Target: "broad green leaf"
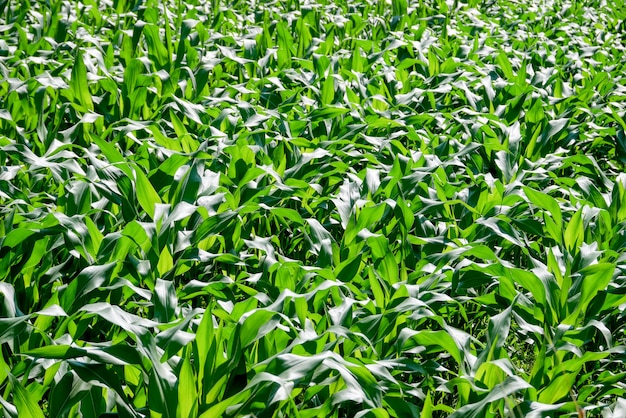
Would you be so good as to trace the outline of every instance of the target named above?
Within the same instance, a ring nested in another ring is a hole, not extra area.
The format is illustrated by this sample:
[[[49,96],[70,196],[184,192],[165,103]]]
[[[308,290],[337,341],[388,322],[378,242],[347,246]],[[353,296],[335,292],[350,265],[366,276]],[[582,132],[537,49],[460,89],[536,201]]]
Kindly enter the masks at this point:
[[[51,391],[50,404],[50,416],[64,416],[84,397],[89,389],[89,385],[70,372],[65,374],[57,383],[56,381]]]
[[[490,404],[501,400],[517,392],[521,391],[530,387],[530,385],[522,379],[515,376],[510,376],[505,381],[498,385],[486,396],[481,400],[472,404],[465,405],[454,412],[450,417],[478,417],[483,416],[485,409]]]
[[[178,388],[178,405],[177,416],[184,417],[188,417],[193,415],[197,415],[197,387],[192,365],[188,356],[185,356],[182,362],[179,379]]]
[[[135,167],[136,184],[137,190],[136,188],[137,200],[146,213],[153,219],[154,219],[155,204],[163,203],[149,180],[143,172],[140,167]]]
[[[533,189],[529,187],[523,187],[524,192],[528,198],[534,205],[547,211],[552,217],[557,225],[561,225],[562,219],[561,209],[558,203],[555,199],[548,195],[542,192]]]
[[[582,209],[578,209],[570,219],[564,232],[563,239],[567,249],[572,253],[576,253],[577,250],[584,241],[584,226],[582,218]]]
[[[88,84],[87,73],[82,50],[79,48],[76,52],[70,80],[70,89],[80,105],[82,105],[86,110],[93,111],[94,107]]]
[[[500,52],[495,59],[496,63],[506,78],[512,81],[514,76],[511,64],[508,57],[504,52]]]
[[[7,374],[12,388],[15,406],[20,417],[31,418],[44,418],[43,412],[36,399],[12,374]]]
[[[175,288],[173,282],[158,278],[156,281],[153,297],[155,310],[155,319],[161,322],[168,322],[172,320],[176,312],[178,305],[178,301]]]

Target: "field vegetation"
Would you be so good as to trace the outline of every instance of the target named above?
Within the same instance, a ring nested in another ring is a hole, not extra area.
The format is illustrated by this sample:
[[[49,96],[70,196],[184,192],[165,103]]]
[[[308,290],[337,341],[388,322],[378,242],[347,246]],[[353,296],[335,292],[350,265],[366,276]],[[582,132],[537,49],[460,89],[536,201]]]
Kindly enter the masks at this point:
[[[63,0],[0,0],[0,410],[5,417],[313,417],[626,417],[626,7],[623,0],[418,0],[230,0]]]

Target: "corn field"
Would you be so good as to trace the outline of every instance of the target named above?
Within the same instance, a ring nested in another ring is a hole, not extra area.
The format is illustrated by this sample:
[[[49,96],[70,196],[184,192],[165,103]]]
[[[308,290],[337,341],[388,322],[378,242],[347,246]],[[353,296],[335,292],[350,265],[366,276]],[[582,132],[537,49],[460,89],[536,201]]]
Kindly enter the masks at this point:
[[[0,0],[0,413],[5,417],[181,417],[337,418],[626,417],[626,5],[623,0],[349,0],[185,0]]]

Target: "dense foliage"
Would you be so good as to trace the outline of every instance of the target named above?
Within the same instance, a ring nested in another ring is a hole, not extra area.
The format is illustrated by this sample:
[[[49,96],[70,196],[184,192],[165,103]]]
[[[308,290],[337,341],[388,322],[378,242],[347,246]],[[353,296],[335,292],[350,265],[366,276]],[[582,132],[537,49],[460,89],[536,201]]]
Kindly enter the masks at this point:
[[[0,0],[0,408],[6,417],[190,417],[419,417],[626,416],[626,251],[626,136],[626,9],[622,0],[446,1],[366,0],[260,1]]]

